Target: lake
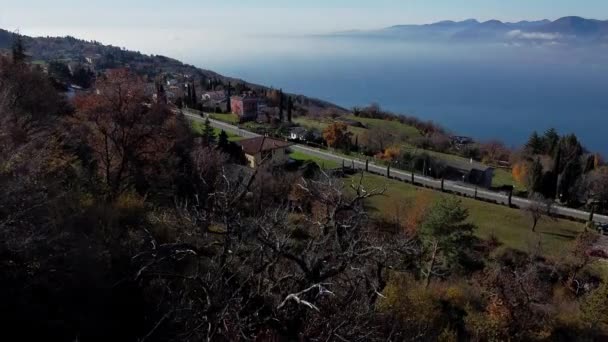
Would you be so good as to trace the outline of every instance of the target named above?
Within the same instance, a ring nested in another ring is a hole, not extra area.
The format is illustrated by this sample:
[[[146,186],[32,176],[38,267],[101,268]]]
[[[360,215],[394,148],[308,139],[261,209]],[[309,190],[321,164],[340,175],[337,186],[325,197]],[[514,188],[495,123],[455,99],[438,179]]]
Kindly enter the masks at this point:
[[[392,40],[316,37],[250,37],[227,45],[223,54],[208,54],[205,49],[189,49],[180,57],[191,63],[231,76],[297,93],[330,101],[344,107],[362,106],[374,102],[391,111],[411,115],[436,122],[454,133],[471,136],[479,140],[499,139],[511,146],[523,145],[533,130],[541,132],[554,126],[561,133],[576,133],[590,150],[608,154],[605,132],[608,127],[608,48],[592,47],[476,45],[446,44],[440,45],[413,43]]]

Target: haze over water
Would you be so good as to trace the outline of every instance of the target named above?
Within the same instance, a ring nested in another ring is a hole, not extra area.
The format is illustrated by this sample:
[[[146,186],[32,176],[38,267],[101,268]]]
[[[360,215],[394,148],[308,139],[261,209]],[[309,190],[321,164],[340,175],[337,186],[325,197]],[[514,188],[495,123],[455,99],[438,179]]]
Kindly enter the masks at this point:
[[[605,133],[608,122],[608,49],[598,47],[528,46],[441,44],[423,44],[400,41],[357,38],[301,37],[253,37],[245,40],[240,47],[226,53],[220,58],[210,56],[204,51],[193,50],[184,59],[196,65],[250,81],[327,100],[348,108],[365,105],[375,102],[388,110],[434,121],[457,134],[469,135],[481,140],[499,139],[512,146],[524,144],[533,130],[541,132],[553,126],[563,133],[576,133],[590,150],[608,155]]]

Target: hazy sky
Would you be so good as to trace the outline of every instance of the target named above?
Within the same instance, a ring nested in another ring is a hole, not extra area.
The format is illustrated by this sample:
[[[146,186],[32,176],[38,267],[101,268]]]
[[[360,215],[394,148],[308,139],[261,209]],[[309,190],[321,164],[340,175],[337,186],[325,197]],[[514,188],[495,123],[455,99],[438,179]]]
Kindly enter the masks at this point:
[[[273,32],[290,33],[318,32],[359,28],[370,28],[409,23],[424,23],[447,19],[465,19],[469,18],[511,20],[554,18],[569,15],[577,15],[608,20],[608,1],[604,0],[303,0],[118,0],[89,1],[73,0],[22,0],[16,1],[0,0],[0,27],[11,29],[19,28],[24,31],[52,28],[122,28],[131,27],[176,28],[197,28],[216,29],[220,26],[227,31],[265,33]]]
[[[457,20],[476,18],[481,20],[496,19],[507,21],[542,19],[555,19],[562,16],[575,15],[600,19],[608,19],[608,0],[213,0],[88,0],[0,0],[0,28],[12,30],[19,29],[23,34],[60,36],[71,35],[79,38],[90,39],[151,53],[167,53],[180,56],[180,49],[187,49],[186,42],[193,44],[209,44],[214,47],[230,43],[230,37],[242,37],[246,35],[323,33],[342,30],[379,28],[398,24],[425,23],[448,19]]]

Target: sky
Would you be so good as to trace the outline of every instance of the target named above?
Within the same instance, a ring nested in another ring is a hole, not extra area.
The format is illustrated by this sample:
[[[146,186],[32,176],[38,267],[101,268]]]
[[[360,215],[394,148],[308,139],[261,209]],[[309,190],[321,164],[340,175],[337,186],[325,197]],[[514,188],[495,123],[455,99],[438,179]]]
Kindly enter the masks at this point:
[[[608,1],[604,0],[310,0],[157,0],[105,0],[101,1],[61,0],[0,0],[0,27],[28,31],[47,29],[78,28],[122,28],[143,27],[171,29],[187,28],[216,29],[220,27],[227,32],[258,33],[316,33],[339,30],[377,28],[399,24],[424,23],[448,19],[455,20],[473,18],[482,20],[495,19],[513,21],[528,19],[555,19],[562,16],[575,15],[600,19],[608,19]]]
[[[569,15],[608,20],[608,0],[212,0],[88,0],[0,0],[0,29],[19,30],[22,34],[37,36],[60,36],[71,35],[79,38],[126,47],[148,53],[163,53],[178,57],[186,55],[186,42],[215,47],[225,44],[244,44],[243,37],[270,35],[300,35],[326,33],[355,29],[372,29],[401,24],[419,24],[447,20],[462,20],[472,18],[483,20],[496,19],[506,21],[553,19]]]

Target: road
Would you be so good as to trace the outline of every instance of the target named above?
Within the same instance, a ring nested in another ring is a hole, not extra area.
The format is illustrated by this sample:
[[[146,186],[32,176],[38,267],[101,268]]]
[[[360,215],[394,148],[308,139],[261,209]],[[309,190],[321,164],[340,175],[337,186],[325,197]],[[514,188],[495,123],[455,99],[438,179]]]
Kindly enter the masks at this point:
[[[412,183],[412,176],[414,184],[439,190],[451,192],[462,196],[471,197],[504,205],[508,205],[508,195],[503,193],[482,189],[477,189],[469,185],[462,183],[447,180],[443,181],[443,190],[442,187],[442,181],[405,171],[396,169],[387,170],[386,166],[380,166],[370,162],[367,166],[367,171],[373,173],[387,176],[387,171],[390,178]],[[344,162],[346,166],[353,166],[357,169],[366,170],[366,162],[310,147],[296,144],[291,147],[293,150],[324,159],[334,161],[340,164]],[[243,129],[236,126],[219,121],[210,118],[210,122],[213,127],[218,128],[245,138],[252,138],[260,135]],[[569,218],[585,221],[589,219],[590,213],[585,211],[554,205],[553,212],[558,215]],[[532,203],[529,199],[512,196],[512,205],[522,208],[528,207]],[[594,215],[594,222],[608,224],[608,216],[598,215]],[[185,116],[193,120],[203,121],[205,119],[198,114],[194,114],[184,112]]]

